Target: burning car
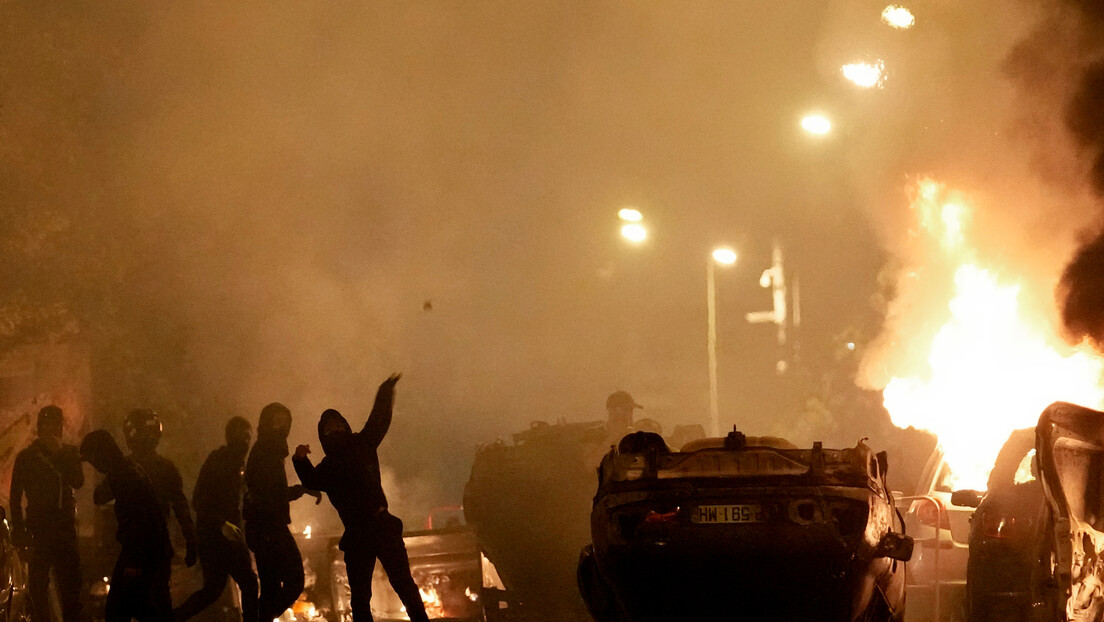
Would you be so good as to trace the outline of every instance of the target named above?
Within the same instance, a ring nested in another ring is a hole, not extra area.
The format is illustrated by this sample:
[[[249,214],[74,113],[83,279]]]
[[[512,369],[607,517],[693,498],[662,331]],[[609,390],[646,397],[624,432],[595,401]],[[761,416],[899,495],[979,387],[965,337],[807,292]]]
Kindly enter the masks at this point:
[[[602,460],[591,518],[592,544],[584,549],[578,567],[579,587],[594,619],[604,622],[641,622],[654,620],[739,618],[749,620],[902,620],[904,615],[905,563],[913,551],[885,482],[888,459],[861,442],[851,449],[826,449],[818,442],[803,450],[781,439],[748,437],[735,430],[724,438],[701,439],[672,452],[658,435],[638,432],[627,436]]]

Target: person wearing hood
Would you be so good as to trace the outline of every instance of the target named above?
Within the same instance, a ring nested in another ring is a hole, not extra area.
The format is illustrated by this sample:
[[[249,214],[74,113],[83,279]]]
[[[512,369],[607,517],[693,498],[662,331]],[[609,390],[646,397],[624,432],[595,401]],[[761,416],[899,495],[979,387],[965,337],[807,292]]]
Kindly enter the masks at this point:
[[[28,571],[28,588],[33,607],[32,620],[48,620],[50,574],[52,568],[64,622],[74,622],[80,618],[80,574],[74,490],[81,487],[85,480],[77,447],[62,442],[64,419],[62,408],[50,404],[39,411],[37,419],[38,438],[15,456],[11,479],[10,498],[13,538],[16,546],[29,546]],[[26,520],[24,520],[23,500],[26,496]]]
[[[148,478],[135,463],[126,458],[109,432],[100,428],[84,436],[80,449],[81,457],[106,476],[106,482],[113,496],[117,528],[116,537],[122,547],[112,576],[105,609],[105,622],[129,622],[132,618],[142,622],[171,620],[172,611],[170,588],[171,561],[174,555],[165,518],[161,510],[157,494]]]
[[[289,486],[285,468],[285,460],[289,453],[287,442],[292,420],[291,414],[287,407],[279,403],[270,403],[262,409],[257,428],[257,439],[248,455],[244,475],[245,489],[243,503],[244,532],[248,546],[253,552],[260,584],[258,615],[260,620],[272,620],[278,617],[294,603],[303,591],[305,579],[301,555],[290,529],[290,502],[309,492],[317,495],[317,502],[321,502],[321,494],[309,491],[302,485]]]
[[[196,513],[199,561],[203,572],[204,585],[175,610],[175,620],[187,620],[216,602],[225,590],[227,579],[232,578],[237,583],[241,596],[242,622],[258,622],[258,579],[252,567],[252,560],[242,532],[242,519],[241,506],[243,479],[242,473],[251,438],[251,425],[243,417],[232,417],[225,426],[226,444],[212,451],[202,465],[193,493],[193,503]]]
[[[308,457],[310,445],[299,445],[292,460],[297,475],[306,488],[326,492],[346,528],[338,547],[343,551],[350,589],[353,620],[359,622],[372,620],[370,609],[372,578],[376,560],[380,561],[411,622],[428,621],[418,588],[410,573],[408,557],[402,535],[402,521],[388,512],[388,504],[382,487],[377,449],[389,429],[392,418],[395,385],[401,376],[395,373],[380,385],[371,413],[361,431],[354,433],[346,419],[337,410],[329,409],[322,413],[318,426],[319,437],[325,456],[316,467]]]

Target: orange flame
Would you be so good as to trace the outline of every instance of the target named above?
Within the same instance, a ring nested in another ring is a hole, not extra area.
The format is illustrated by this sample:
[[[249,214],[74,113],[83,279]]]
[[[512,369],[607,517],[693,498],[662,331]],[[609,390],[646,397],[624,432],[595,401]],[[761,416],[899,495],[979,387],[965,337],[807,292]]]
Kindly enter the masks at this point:
[[[936,333],[928,348],[926,377],[892,378],[883,391],[883,401],[895,425],[934,432],[951,468],[954,487],[983,490],[1000,447],[1013,429],[1034,426],[1042,409],[1057,399],[1097,407],[1104,401],[1101,379],[1104,363],[1084,350],[1064,355],[1049,345],[1053,334],[1044,318],[1028,318],[1018,305],[1019,283],[1002,283],[995,273],[968,259],[975,253],[966,243],[966,224],[971,210],[958,197],[950,198],[944,186],[931,180],[921,180],[917,187],[913,207],[924,230],[936,238],[954,269],[954,294],[947,306],[951,317]]]

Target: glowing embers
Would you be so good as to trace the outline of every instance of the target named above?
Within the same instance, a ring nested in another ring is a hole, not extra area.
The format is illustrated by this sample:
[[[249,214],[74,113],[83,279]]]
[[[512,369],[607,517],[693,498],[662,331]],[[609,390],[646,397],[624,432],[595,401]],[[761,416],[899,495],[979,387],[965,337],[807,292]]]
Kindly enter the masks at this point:
[[[898,29],[907,29],[912,27],[915,22],[915,18],[911,11],[903,6],[889,5],[882,11],[882,21],[891,27]]]
[[[873,62],[859,62],[846,64],[841,67],[841,72],[845,78],[859,87],[868,89],[873,88],[883,88],[886,76],[884,61],[879,59]]]

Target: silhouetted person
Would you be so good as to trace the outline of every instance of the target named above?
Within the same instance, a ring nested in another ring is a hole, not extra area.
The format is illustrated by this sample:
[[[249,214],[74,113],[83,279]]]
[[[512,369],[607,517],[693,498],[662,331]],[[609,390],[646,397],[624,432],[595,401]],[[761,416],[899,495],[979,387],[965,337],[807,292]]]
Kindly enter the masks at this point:
[[[320,443],[326,455],[316,467],[307,456],[310,452],[309,445],[298,445],[292,463],[301,481],[307,488],[326,492],[346,528],[339,546],[344,553],[351,596],[351,605],[354,622],[372,621],[370,608],[372,575],[378,557],[394,589],[404,605],[411,621],[416,622],[428,620],[418,588],[411,576],[408,557],[402,536],[403,526],[400,519],[390,514],[381,482],[377,449],[391,424],[395,385],[401,375],[391,375],[379,388],[372,410],[362,430],[354,433],[346,419],[337,410],[329,409],[322,413],[318,426]]]
[[[122,547],[112,576],[105,609],[105,622],[128,622],[133,618],[141,622],[163,622],[171,619],[172,609],[169,583],[173,553],[166,522],[153,486],[137,464],[126,458],[108,431],[100,429],[89,433],[81,442],[80,453],[98,471],[104,474],[106,487],[97,487],[94,501],[99,504],[109,502],[104,493],[107,489],[113,499],[117,526],[116,537]]]
[[[49,592],[50,570],[54,572],[64,622],[75,622],[80,617],[80,589],[81,585],[74,499],[74,489],[82,487],[84,480],[80,456],[75,446],[62,443],[63,413],[59,407],[51,405],[40,409],[37,419],[38,438],[16,456],[12,473],[10,500],[14,541],[16,546],[29,546],[28,573],[28,587],[33,605],[35,621],[50,619]],[[27,500],[25,521],[22,505],[24,494]]]
[[[242,622],[256,622],[258,618],[258,579],[253,570],[251,557],[242,532],[242,517],[241,506],[243,482],[242,474],[251,439],[251,426],[243,417],[233,417],[227,424],[225,430],[226,444],[211,452],[201,468],[193,494],[193,503],[196,513],[199,561],[203,572],[203,587],[190,596],[175,612],[177,620],[186,620],[215,603],[225,590],[228,576],[234,579],[241,592]]]
[[[131,452],[130,459],[139,465],[152,484],[157,495],[160,508],[167,523],[171,514],[175,514],[186,544],[185,564],[190,567],[196,563],[197,553],[196,533],[186,497],[183,491],[183,480],[175,464],[169,459],[157,453],[156,449],[161,438],[163,429],[158,416],[154,411],[146,409],[135,409],[128,414],[124,421],[124,434],[127,446]],[[101,494],[109,494],[105,489]]]
[[[288,486],[285,468],[285,460],[289,453],[287,443],[292,419],[290,411],[281,403],[272,403],[262,409],[257,429],[257,439],[249,453],[244,474],[245,488],[243,507],[246,540],[254,555],[260,584],[259,607],[259,619],[267,622],[279,616],[295,602],[304,589],[304,574],[301,556],[289,527],[290,521],[289,502],[302,496],[308,490],[302,485]]]
[[[633,430],[633,424],[634,410],[643,407],[635,402],[631,395],[627,392],[619,390],[609,395],[606,401],[607,417],[607,434],[614,443],[618,442],[623,436]]]

